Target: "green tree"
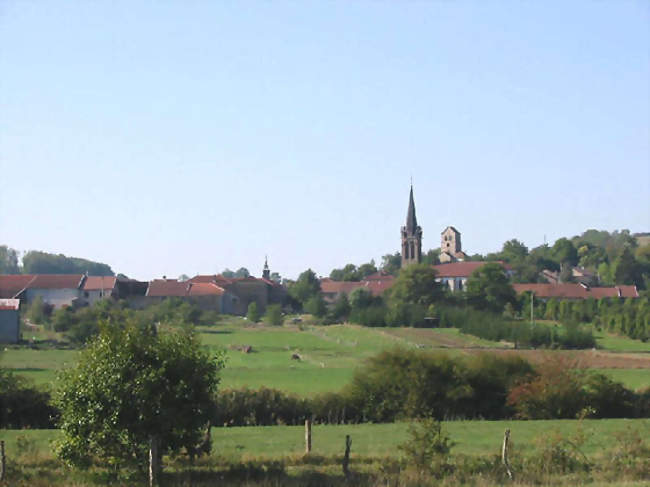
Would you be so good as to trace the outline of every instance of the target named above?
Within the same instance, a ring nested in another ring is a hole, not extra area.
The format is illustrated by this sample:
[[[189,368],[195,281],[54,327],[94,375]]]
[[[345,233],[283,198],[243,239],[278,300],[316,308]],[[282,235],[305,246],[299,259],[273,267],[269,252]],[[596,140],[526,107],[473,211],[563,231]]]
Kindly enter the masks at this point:
[[[234,273],[234,277],[237,278],[245,278],[250,277],[250,273],[247,268],[243,267],[241,267]]]
[[[566,263],[572,266],[576,265],[578,261],[578,254],[576,249],[570,240],[566,238],[559,238],[555,243],[552,248],[552,253],[554,260],[561,264],[565,264]]]
[[[304,306],[305,311],[310,314],[316,317],[322,317],[326,314],[327,310],[326,305],[321,294],[316,294],[309,298],[306,302]]]
[[[337,298],[332,309],[332,315],[335,320],[345,320],[349,315],[351,311],[350,303],[346,294],[342,292]]]
[[[440,300],[444,295],[444,291],[442,287],[436,280],[436,273],[434,269],[427,265],[423,264],[411,265],[401,271],[390,291],[390,297],[389,301],[393,304],[401,303],[408,304],[417,304],[426,307]]]
[[[308,299],[320,293],[320,283],[315,273],[310,269],[309,269],[300,274],[297,280],[289,285],[288,290],[289,295],[299,303],[304,306]]]
[[[401,266],[401,255],[398,251],[394,254],[385,254],[382,258],[381,270],[386,273],[393,275],[397,275],[399,273]]]
[[[466,294],[469,303],[476,309],[485,310],[501,313],[507,303],[516,304],[516,294],[506,275],[502,266],[495,263],[488,263],[476,269],[467,281]]]
[[[56,445],[57,455],[67,464],[83,468],[92,464],[95,458],[115,467],[146,465],[150,438],[157,436],[161,454],[179,454],[183,449],[192,456],[197,453],[208,423],[214,412],[215,396],[219,382],[218,373],[224,363],[222,354],[212,355],[201,347],[194,334],[182,330],[157,333],[149,326],[122,325],[103,326],[99,335],[80,353],[76,367],[61,372],[54,399],[61,415],[59,426],[63,437]]]
[[[375,263],[374,259],[369,262],[361,265],[360,265],[357,270],[360,279],[362,279],[368,276],[377,272],[378,270]]]
[[[282,326],[284,319],[281,307],[279,304],[272,304],[267,307],[266,312],[264,317],[264,321],[268,324],[274,326]]]
[[[625,247],[618,258],[615,260],[614,264],[615,272],[614,270],[616,284],[622,284],[642,286],[643,282],[641,271],[641,267],[636,260],[630,247]]]
[[[513,263],[520,262],[528,256],[528,248],[521,242],[516,239],[511,239],[503,244],[502,250],[500,254],[501,259],[507,262]]]
[[[41,296],[36,296],[29,305],[26,311],[25,316],[31,323],[36,324],[44,324],[47,322],[49,313],[48,312],[51,308],[46,304],[44,302]]]
[[[17,251],[5,245],[0,245],[0,274],[19,274],[20,272],[18,261],[18,255]]]
[[[260,313],[258,309],[258,306],[256,302],[252,302],[248,305],[247,312],[247,318],[250,322],[255,323],[259,321],[260,317]]]

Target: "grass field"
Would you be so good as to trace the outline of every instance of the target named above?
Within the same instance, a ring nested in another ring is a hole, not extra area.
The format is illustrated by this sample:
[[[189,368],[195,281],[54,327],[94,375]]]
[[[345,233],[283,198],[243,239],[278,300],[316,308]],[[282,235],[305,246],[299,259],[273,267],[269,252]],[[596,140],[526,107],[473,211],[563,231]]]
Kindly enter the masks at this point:
[[[650,419],[608,419],[600,420],[498,421],[454,421],[444,422],[444,428],[456,444],[452,451],[468,455],[499,454],[504,430],[509,427],[514,447],[519,453],[532,454],[538,449],[540,438],[550,433],[560,432],[566,436],[573,436],[580,427],[588,438],[582,450],[587,455],[597,454],[609,448],[617,433],[630,429],[640,432],[646,438],[650,437]],[[278,458],[304,452],[304,426],[270,426],[264,427],[212,428],[213,451],[215,455],[229,458],[252,457]],[[405,442],[408,437],[408,423],[393,423],[387,424],[331,425],[314,425],[312,431],[312,452],[321,455],[341,455],[345,442],[345,435],[350,435],[353,441],[352,452],[357,455],[368,456],[388,456],[396,454],[398,445]],[[0,439],[5,440],[8,452],[16,451],[16,439],[21,436],[33,440],[35,448],[46,456],[51,452],[50,442],[59,435],[58,430],[0,430]]]
[[[338,390],[350,381],[356,369],[368,358],[383,350],[398,346],[445,351],[451,354],[478,353],[491,350],[501,353],[517,353],[533,361],[549,354],[562,353],[579,357],[583,366],[597,369],[635,389],[650,386],[650,344],[607,334],[599,338],[605,350],[569,352],[528,350],[515,352],[508,343],[493,342],[462,334],[456,329],[392,328],[372,328],[348,325],[317,326],[313,325],[272,327],[252,325],[240,318],[228,317],[216,326],[202,327],[198,329],[203,344],[213,350],[226,349],[227,364],[222,373],[221,388],[259,387],[266,386],[302,395]],[[77,351],[53,348],[49,342],[41,346],[37,341],[36,346],[43,349],[34,349],[27,346],[9,348],[0,355],[3,366],[14,369],[18,373],[32,379],[38,384],[53,384],[57,370],[74,363]],[[247,345],[252,347],[252,353],[243,353],[235,348]],[[291,360],[294,353],[300,355],[300,360]]]

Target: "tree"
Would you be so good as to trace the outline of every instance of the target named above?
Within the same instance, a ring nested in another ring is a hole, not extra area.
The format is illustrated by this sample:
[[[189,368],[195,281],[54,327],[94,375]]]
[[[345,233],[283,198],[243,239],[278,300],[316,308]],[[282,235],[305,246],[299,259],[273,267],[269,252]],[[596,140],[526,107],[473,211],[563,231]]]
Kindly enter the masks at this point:
[[[507,262],[513,263],[521,261],[528,256],[528,248],[521,242],[516,239],[511,239],[503,244],[503,247],[501,253],[501,259]]]
[[[467,281],[466,294],[469,303],[476,309],[501,313],[507,303],[516,304],[516,294],[503,268],[500,264],[492,263],[488,263],[476,269]]]
[[[248,305],[247,312],[247,318],[250,322],[255,323],[259,321],[260,317],[260,312],[259,312],[257,303],[253,301]]]
[[[341,293],[336,300],[332,309],[332,316],[337,320],[345,320],[349,315],[351,311],[350,303],[346,294],[345,293]]]
[[[567,263],[571,266],[575,266],[578,261],[578,254],[576,249],[570,240],[563,238],[559,238],[555,243],[552,248],[552,253],[553,257],[559,264],[563,264]]]
[[[241,267],[234,273],[234,277],[237,278],[245,278],[250,277],[250,273],[247,268],[243,267]]]
[[[630,247],[626,246],[618,258],[614,261],[614,272],[616,284],[624,284],[641,286],[643,285],[643,281],[641,273],[641,267],[636,260]]]
[[[299,303],[304,306],[308,299],[317,294],[320,293],[320,283],[315,273],[310,269],[309,269],[300,274],[298,280],[288,286],[288,294]]]
[[[425,253],[422,257],[422,264],[435,265],[440,263],[439,257],[440,255],[440,248],[434,248],[436,249],[431,249]]]
[[[366,263],[363,264],[358,267],[357,272],[360,278],[361,279],[362,279],[368,276],[377,272],[378,270],[375,263],[374,259],[373,258],[370,262]]]
[[[382,258],[381,270],[386,273],[393,275],[397,275],[399,273],[401,266],[401,255],[399,251],[394,254],[385,254]]]
[[[178,277],[178,281],[181,282],[185,282],[189,280],[190,279],[188,275],[186,274],[182,274]]]
[[[326,305],[321,294],[319,293],[309,298],[304,305],[304,308],[306,312],[316,317],[320,317],[324,316],[327,310]]]
[[[444,291],[441,285],[435,280],[436,276],[435,270],[429,266],[424,264],[418,264],[416,265],[410,265],[401,271],[390,291],[390,299],[391,303],[401,303],[410,305],[417,304],[426,307],[440,300],[444,295]]]
[[[284,319],[282,312],[281,306],[278,304],[273,304],[268,306],[265,314],[264,321],[268,324],[274,326],[282,326]]]
[[[230,279],[235,277],[235,272],[229,269],[229,268],[225,268],[221,273],[222,276],[226,278]]]
[[[0,245],[0,274],[19,274],[20,272],[18,261],[18,255],[17,251],[5,245]]]
[[[83,468],[90,466],[96,457],[114,467],[146,465],[150,439],[155,436],[159,440],[159,454],[179,454],[183,448],[191,456],[195,455],[214,411],[215,397],[219,381],[218,372],[225,365],[222,353],[213,355],[201,347],[194,333],[181,330],[157,333],[151,326],[136,326],[130,323],[120,326],[114,323],[109,326],[103,326],[100,333],[86,348],[79,352],[79,359],[76,366],[61,373],[53,401],[61,413],[59,426],[63,437],[56,445],[57,455],[67,464]]]

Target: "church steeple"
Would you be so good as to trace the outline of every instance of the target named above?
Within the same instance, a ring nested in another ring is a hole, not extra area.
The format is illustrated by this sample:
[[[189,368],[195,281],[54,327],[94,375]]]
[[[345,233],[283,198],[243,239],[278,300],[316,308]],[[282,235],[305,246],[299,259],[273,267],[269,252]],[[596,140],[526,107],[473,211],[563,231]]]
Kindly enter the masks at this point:
[[[417,263],[421,262],[421,257],[422,249],[421,245],[422,237],[422,228],[418,226],[417,222],[413,192],[413,187],[411,183],[408,208],[407,211],[406,225],[401,228],[402,254],[402,268],[403,268],[413,263]]]
[[[268,264],[268,259],[266,255],[265,257],[265,261],[263,269],[263,273],[262,275],[263,279],[270,280],[270,270]]]

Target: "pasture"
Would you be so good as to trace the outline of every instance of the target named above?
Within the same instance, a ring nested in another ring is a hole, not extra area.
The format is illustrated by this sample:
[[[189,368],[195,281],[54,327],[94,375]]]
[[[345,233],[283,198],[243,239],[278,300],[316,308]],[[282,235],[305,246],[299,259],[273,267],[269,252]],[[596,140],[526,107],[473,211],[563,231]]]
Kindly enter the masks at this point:
[[[510,428],[514,450],[526,455],[536,453],[540,446],[541,438],[549,434],[560,433],[568,437],[574,436],[579,431],[587,437],[582,450],[585,455],[597,455],[610,448],[612,440],[617,434],[632,430],[641,433],[642,437],[650,438],[650,419],[603,419],[599,420],[545,420],[523,421],[510,420],[494,421],[445,421],[443,427],[455,444],[451,452],[476,456],[499,453],[505,428]],[[213,455],[233,460],[242,458],[263,457],[270,460],[304,453],[304,426],[269,426],[265,427],[246,427],[212,428]],[[383,424],[327,425],[314,425],[312,429],[312,453],[327,456],[342,454],[345,436],[350,435],[353,441],[352,448],[353,455],[381,457],[395,455],[398,446],[408,439],[408,422]],[[27,438],[38,453],[45,457],[53,455],[50,442],[59,436],[59,430],[0,430],[0,439],[5,440],[8,452],[17,451],[17,438]]]
[[[596,369],[634,389],[650,386],[650,344],[608,334],[598,334],[598,340],[603,349],[572,351],[514,350],[508,342],[493,342],[466,335],[453,328],[371,328],[348,324],[325,326],[305,324],[274,327],[250,323],[239,317],[227,317],[217,324],[197,328],[202,344],[212,350],[225,350],[227,358],[226,368],[222,372],[221,388],[257,388],[264,386],[302,395],[338,390],[350,381],[356,368],[362,365],[366,359],[384,350],[398,346],[443,351],[452,354],[473,354],[488,351],[503,354],[519,354],[537,364],[546,358],[561,355],[574,357],[581,367]],[[74,363],[77,352],[66,347],[57,347],[56,336],[49,332],[45,341],[36,340],[31,347],[26,345],[7,347],[0,357],[4,366],[41,384],[52,384],[58,370]],[[243,353],[240,348],[251,346],[250,353]]]

